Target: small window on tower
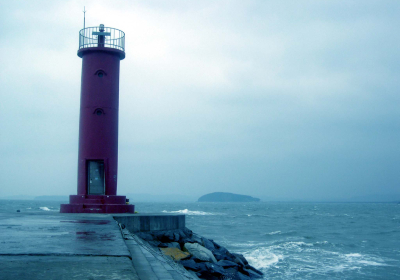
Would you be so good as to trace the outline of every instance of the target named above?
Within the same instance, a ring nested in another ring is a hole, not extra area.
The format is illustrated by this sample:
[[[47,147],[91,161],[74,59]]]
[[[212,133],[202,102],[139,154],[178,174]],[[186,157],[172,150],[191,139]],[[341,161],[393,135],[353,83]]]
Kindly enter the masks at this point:
[[[95,74],[96,75],[100,78],[101,78],[106,75],[107,75],[104,70],[100,69],[96,71]]]
[[[100,116],[104,114],[104,110],[100,108],[97,108],[94,112],[93,114],[97,114],[95,115]]]

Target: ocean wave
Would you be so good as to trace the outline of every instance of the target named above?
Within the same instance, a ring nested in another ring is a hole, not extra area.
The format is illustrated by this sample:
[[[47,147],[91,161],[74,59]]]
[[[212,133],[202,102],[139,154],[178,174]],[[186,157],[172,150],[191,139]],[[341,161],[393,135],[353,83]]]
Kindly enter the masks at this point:
[[[266,269],[271,266],[276,265],[279,261],[283,259],[283,255],[276,254],[272,252],[269,248],[265,247],[261,248],[258,248],[252,251],[248,252],[246,252],[243,254],[250,264],[258,269]]]
[[[274,235],[281,234],[281,231],[276,231],[272,232],[266,234],[268,235]]]
[[[313,244],[319,246],[325,245],[329,243],[328,241],[318,241]]]
[[[308,243],[301,241],[286,241],[284,242],[276,242],[276,244],[255,242],[238,243],[232,244],[235,247],[241,247],[238,251],[244,255],[251,265],[259,269],[265,273],[281,270],[290,265],[295,269],[300,269],[305,273],[309,273],[317,275],[326,275],[332,273],[345,273],[351,271],[360,270],[369,267],[388,266],[383,259],[377,256],[359,253],[357,252],[344,254],[340,252],[322,249],[322,245],[330,244],[328,241],[320,241],[312,243]],[[248,248],[253,246],[253,250]],[[270,233],[277,234],[275,231]]]
[[[191,211],[187,209],[183,209],[185,210],[169,211],[164,210],[161,212],[166,213],[173,213],[178,214],[195,215],[217,215],[216,213],[212,213],[200,211]]]
[[[301,251],[305,249],[306,248],[312,247],[315,245],[311,243],[307,243],[300,241],[299,242],[291,241],[289,242],[285,242],[276,246],[276,245],[271,247],[282,247],[286,250],[292,250]]]
[[[361,257],[362,255],[358,253],[352,253],[350,254],[345,254],[346,257],[351,257],[349,258],[354,257]]]
[[[345,273],[350,271],[361,270],[367,267],[389,266],[384,260],[377,256],[357,253],[350,253],[344,254],[340,252],[325,250],[320,247],[315,245],[327,244],[330,242],[324,241],[313,243],[299,242],[284,242],[273,245],[265,245],[252,250],[241,251],[251,265],[259,269],[265,273],[271,273],[273,271],[280,271],[284,270],[287,276],[291,279],[290,272],[285,270],[290,265],[295,271],[300,270],[304,273],[316,275],[327,275],[333,273]],[[250,242],[246,244],[252,245]]]
[[[344,257],[347,261],[347,262],[352,263],[359,265],[372,266],[387,266],[381,258],[367,255],[363,255],[358,253],[352,253],[350,254],[345,254]]]
[[[51,209],[49,208],[55,208],[53,207],[47,208],[49,207],[39,207],[40,210],[47,211],[58,211],[61,209],[57,208],[55,209]]]
[[[258,214],[246,214],[246,216],[251,217],[268,217],[268,215]]]
[[[329,262],[322,261],[318,267],[322,271],[319,273],[332,273],[330,272],[338,273],[342,273],[346,271],[356,270],[360,270],[364,267],[373,266],[388,266],[383,260],[378,257],[366,254],[364,255],[358,253],[342,254],[337,252],[322,251],[318,252],[322,255],[327,255],[320,260],[329,259]],[[334,258],[328,257],[329,253],[335,256]]]
[[[295,248],[308,247],[312,247],[313,245],[313,243],[308,243],[301,241],[279,241],[272,245],[272,247],[283,248]]]
[[[270,243],[264,242],[248,241],[249,242],[237,243],[230,243],[230,245],[237,248],[241,248],[248,249],[250,246],[251,248],[258,247],[264,247],[268,245]],[[244,249],[240,249],[241,251]]]
[[[330,272],[341,273],[347,270],[358,270],[361,268],[358,266],[351,266],[344,264],[340,264],[336,265],[329,265],[324,268],[326,269],[322,269],[322,273]]]
[[[284,236],[292,236],[297,234],[297,232],[295,231],[275,231],[271,232],[263,234],[261,235],[268,237],[277,236],[275,235]]]

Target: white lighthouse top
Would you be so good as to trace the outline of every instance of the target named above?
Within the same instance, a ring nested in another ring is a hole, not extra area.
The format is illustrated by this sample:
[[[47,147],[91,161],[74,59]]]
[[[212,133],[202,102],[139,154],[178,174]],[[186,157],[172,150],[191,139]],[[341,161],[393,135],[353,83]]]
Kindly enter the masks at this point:
[[[88,27],[80,30],[79,35],[79,50],[85,48],[101,47],[117,49],[123,51],[124,51],[125,47],[125,33],[121,30],[109,27],[105,27],[102,23],[99,27]]]

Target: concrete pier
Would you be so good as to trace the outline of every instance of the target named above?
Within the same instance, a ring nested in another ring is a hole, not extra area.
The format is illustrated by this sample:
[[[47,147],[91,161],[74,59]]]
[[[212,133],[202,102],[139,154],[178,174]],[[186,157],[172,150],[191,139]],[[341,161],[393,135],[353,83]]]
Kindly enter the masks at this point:
[[[144,232],[148,231],[169,230],[183,229],[185,226],[185,216],[176,214],[113,214],[114,219],[125,226],[130,232]]]
[[[188,279],[167,262],[163,262],[148,251],[140,242],[127,232],[122,233],[118,224],[111,214],[74,214],[50,213],[0,213],[0,279],[132,279]],[[129,227],[139,230],[159,228],[166,231],[170,225],[173,229],[185,226],[185,215],[142,215],[117,215],[116,219],[122,221]]]

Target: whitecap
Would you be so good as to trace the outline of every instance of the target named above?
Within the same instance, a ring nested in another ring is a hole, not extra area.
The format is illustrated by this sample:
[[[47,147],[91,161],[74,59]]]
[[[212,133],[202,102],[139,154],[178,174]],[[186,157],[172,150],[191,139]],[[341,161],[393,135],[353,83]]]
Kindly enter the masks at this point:
[[[47,207],[38,207],[42,210],[47,211],[52,211]]]
[[[268,235],[272,235],[281,234],[281,231],[276,231],[268,233]]]
[[[258,269],[265,269],[276,264],[281,260],[283,259],[283,255],[279,255],[275,254],[269,249],[265,247],[263,248],[259,248],[252,251],[251,252],[247,252],[243,254],[250,264]]]
[[[284,248],[291,249],[295,249],[303,247],[312,247],[313,245],[312,243],[298,242],[290,241],[292,242],[287,242],[283,244],[282,244]]]
[[[353,270],[360,269],[360,267],[356,266],[349,266],[344,264],[340,264],[338,265],[328,266],[326,267],[326,271],[332,271],[338,273],[338,272],[342,272],[346,270]]]
[[[234,247],[240,247],[244,248],[255,247],[265,246],[269,243],[265,242],[261,242],[249,241],[250,242],[238,243],[231,243],[230,245]]]
[[[366,266],[387,266],[381,258],[369,255],[363,255],[359,253],[341,254],[337,252],[327,252],[326,250],[325,253],[330,253],[337,256],[336,258],[332,259],[331,263],[328,263],[323,266],[324,267],[323,271],[324,273],[332,271],[335,272],[342,272],[350,270],[357,270],[361,269]],[[324,254],[324,251],[320,251],[323,252]]]
[[[195,215],[214,215],[216,214],[207,212],[199,211],[191,211],[187,209],[183,209],[185,210],[169,211],[164,210],[161,212],[166,213],[174,213],[178,214]]]
[[[379,263],[374,261],[363,260],[361,260],[357,263],[362,264],[364,264],[370,266],[385,266],[387,265],[383,263]]]
[[[381,258],[380,260],[380,258],[367,255],[362,255],[358,253],[352,253],[350,254],[345,254],[344,256],[346,260],[350,263],[356,264],[357,265],[376,266],[387,266]]]
[[[271,245],[269,248],[274,251],[285,252],[290,252],[295,253],[295,252],[299,253],[300,252],[309,252],[317,250],[313,248],[314,244],[310,243],[300,242],[289,241],[291,242],[278,242],[274,244],[276,245]]]
[[[353,253],[349,254],[345,254],[346,257],[361,257],[362,255],[358,253]]]

